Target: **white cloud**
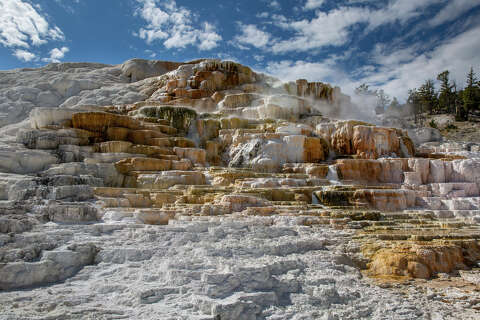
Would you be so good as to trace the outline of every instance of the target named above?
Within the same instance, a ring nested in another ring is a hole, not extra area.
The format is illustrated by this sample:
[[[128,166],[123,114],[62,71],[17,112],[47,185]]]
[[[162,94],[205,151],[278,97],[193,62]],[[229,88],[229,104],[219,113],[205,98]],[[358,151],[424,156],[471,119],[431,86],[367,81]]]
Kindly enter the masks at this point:
[[[435,26],[440,25],[446,22],[454,20],[471,9],[475,7],[480,5],[480,0],[450,0],[448,4],[431,20],[429,21],[430,25]]]
[[[224,60],[231,61],[238,63],[241,63],[239,58],[235,56],[230,53],[227,53],[221,52],[217,54],[218,59]]]
[[[221,41],[222,37],[218,34],[215,31],[215,27],[207,22],[205,22],[204,25],[203,32],[202,32],[198,35],[198,39],[200,43],[197,47],[201,50],[209,50],[213,49],[217,47],[217,43]]]
[[[137,35],[149,44],[158,40],[163,40],[163,45],[167,48],[184,48],[191,45],[196,47],[200,50],[210,50],[217,47],[222,38],[216,31],[214,26],[206,21],[200,29],[192,24],[196,17],[191,11],[183,7],[178,7],[174,0],[165,1],[153,0],[136,0],[142,5],[137,10],[135,14],[141,16],[148,24],[139,30]]]
[[[17,47],[28,48],[32,45],[36,46],[47,43],[50,40],[64,40],[64,34],[57,26],[50,26],[46,19],[28,2],[20,0],[2,0],[0,3],[0,44],[7,47]]]
[[[80,0],[68,0],[65,2],[74,2],[75,4],[79,4],[80,2]],[[61,4],[66,1],[64,0],[55,0],[56,4],[57,3]]]
[[[270,1],[269,4],[270,7],[277,10],[281,9],[281,6],[279,2],[275,0],[274,1]]]
[[[342,81],[346,76],[341,70],[337,68],[333,59],[328,59],[322,62],[310,62],[301,60],[297,61],[285,60],[278,62],[274,62],[268,63],[265,72],[278,78],[284,81],[293,81],[301,78],[310,81],[319,81],[337,83]]]
[[[75,12],[75,7],[70,4],[73,3],[76,5],[80,4],[80,0],[55,0],[56,3],[68,12],[72,14]]]
[[[332,45],[338,46],[346,43],[350,34],[350,27],[355,24],[368,21],[368,9],[353,7],[346,7],[333,10],[327,13],[319,11],[314,19],[310,20],[305,19],[295,21],[277,22],[278,26],[284,29],[293,31],[296,35],[291,38],[279,41],[273,45],[272,49],[274,53],[282,53],[292,51],[309,51],[312,49]]]
[[[154,51],[147,49],[144,51],[150,58],[155,58],[157,55]]]
[[[385,63],[377,70],[364,78],[364,82],[375,84],[379,87],[384,89],[390,95],[405,99],[408,89],[417,88],[427,79],[435,79],[438,73],[448,69],[451,73],[451,79],[456,81],[458,87],[463,87],[465,84],[466,75],[471,66],[478,69],[480,65],[480,58],[477,53],[480,52],[480,42],[471,40],[475,39],[480,32],[480,26],[477,26],[441,44],[429,52],[417,55],[412,59],[405,63],[401,61],[397,63]],[[384,61],[388,61],[392,58],[386,56]],[[394,56],[398,54],[394,52],[389,55]]]
[[[445,2],[445,0],[393,0],[385,7],[380,9],[371,11],[368,19],[370,31],[382,25],[395,22],[404,23],[408,22],[411,19],[419,16],[423,14],[425,9],[432,5]]]
[[[23,61],[28,62],[34,60],[36,57],[37,56],[33,53],[26,50],[18,49],[16,50],[15,50],[13,55],[18,59]]]
[[[263,13],[259,13],[255,16],[258,18],[267,18],[271,15],[267,12],[261,12]]]
[[[374,89],[384,89],[386,93],[403,101],[407,98],[408,90],[419,87],[426,79],[436,79],[437,74],[445,70],[450,70],[452,78],[461,89],[465,84],[466,75],[472,65],[480,73],[480,42],[472,41],[480,32],[480,25],[440,44],[432,50],[424,53],[417,53],[417,46],[402,48],[390,48],[386,46],[377,46],[372,53],[373,59],[372,64],[367,64],[360,68],[348,72],[342,71],[341,61],[334,57],[327,59],[322,62],[294,61],[285,60],[268,64],[264,71],[285,81],[289,81],[301,78],[305,78],[310,81],[319,81],[328,82],[341,87],[343,92],[352,95],[356,87],[363,83],[367,83]]]
[[[392,0],[382,7],[375,9],[369,7],[353,5],[336,8],[329,11],[316,11],[314,18],[308,19],[304,18],[300,19],[289,19],[283,16],[278,16],[274,20],[274,25],[294,34],[292,36],[276,41],[270,49],[275,53],[284,53],[293,51],[304,52],[328,46],[341,46],[346,44],[351,38],[354,27],[359,26],[363,24],[366,31],[370,32],[383,25],[394,23],[398,23],[405,24],[412,19],[421,15],[425,9],[434,4],[443,2],[446,0]],[[315,0],[308,0],[305,5],[305,9],[314,8],[321,5],[323,1]]]
[[[307,10],[315,9],[320,7],[324,4],[325,0],[307,0],[307,1],[304,8]]]
[[[247,49],[241,45],[249,45],[253,46],[257,48],[264,48],[269,43],[271,38],[270,34],[259,29],[254,25],[245,25],[241,23],[238,23],[238,26],[242,33],[234,38],[234,41],[238,44],[240,44],[240,48]]]
[[[64,47],[60,48],[55,48],[50,51],[50,57],[48,58],[43,58],[42,61],[47,62],[53,62],[57,63],[59,62],[64,58],[65,54],[69,52],[69,48],[67,47]]]
[[[404,48],[396,48],[391,53],[392,49],[387,45],[383,44],[377,44],[374,49],[373,56],[374,63],[382,65],[397,65],[401,63],[411,62],[415,57],[415,54],[418,48],[414,45]],[[386,52],[390,52],[387,55]]]
[[[286,60],[268,64],[265,71],[284,80],[294,80],[298,78],[306,78],[311,81],[319,81],[330,82],[341,87],[343,91],[352,94],[355,88],[362,83],[367,83],[377,89],[383,89],[390,95],[405,100],[409,89],[419,87],[427,78],[435,79],[437,74],[447,69],[451,72],[451,77],[460,87],[464,87],[465,77],[470,67],[479,68],[480,64],[480,43],[474,40],[480,32],[480,25],[452,38],[443,40],[427,50],[423,43],[411,43],[407,46],[402,42],[377,44],[364,65],[351,70],[346,74],[342,65],[346,58],[331,56],[327,60],[319,62],[311,62],[303,60],[295,61]],[[455,19],[477,5],[480,0],[465,1],[461,0],[452,0],[446,4],[446,0],[393,0],[373,10],[371,7],[345,6],[325,12],[317,11],[313,19],[294,20],[290,19],[277,20],[275,24],[279,27],[294,33],[292,37],[275,41],[271,49],[274,53],[307,52],[327,46],[340,46],[350,42],[354,26],[363,26],[367,33],[384,25],[396,23],[401,24],[410,23],[411,19],[419,18],[433,4],[443,4],[443,8],[429,24],[435,25]]]

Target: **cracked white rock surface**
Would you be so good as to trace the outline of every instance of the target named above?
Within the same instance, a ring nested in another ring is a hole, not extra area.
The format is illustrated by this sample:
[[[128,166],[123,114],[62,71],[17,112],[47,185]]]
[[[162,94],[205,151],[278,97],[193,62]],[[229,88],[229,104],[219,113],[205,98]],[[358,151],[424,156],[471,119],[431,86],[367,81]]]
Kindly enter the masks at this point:
[[[117,222],[70,226],[50,223],[18,236],[30,241],[42,233],[45,239],[55,240],[61,248],[87,242],[98,250],[92,265],[85,266],[77,273],[63,282],[50,284],[25,290],[0,291],[0,319],[405,319],[436,319],[440,314],[443,319],[478,319],[479,312],[464,305],[480,298],[478,293],[468,296],[450,293],[451,297],[457,296],[457,304],[447,304],[410,286],[405,290],[378,287],[363,277],[347,254],[351,249],[350,232],[331,229],[327,227],[308,227],[297,225],[298,218],[290,217],[263,218],[259,217],[245,218],[231,217],[189,221],[176,221],[167,226],[148,226]],[[73,264],[71,253],[54,248],[56,259],[67,265]]]

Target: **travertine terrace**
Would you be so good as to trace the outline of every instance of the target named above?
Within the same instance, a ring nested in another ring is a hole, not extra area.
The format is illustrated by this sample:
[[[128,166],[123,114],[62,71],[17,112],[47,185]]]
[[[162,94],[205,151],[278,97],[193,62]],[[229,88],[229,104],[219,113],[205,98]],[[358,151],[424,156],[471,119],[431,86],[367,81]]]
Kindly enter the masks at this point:
[[[434,141],[432,133],[379,126],[363,121],[338,119],[355,108],[337,86],[300,80],[287,84],[230,61],[201,60],[185,63],[133,60],[119,66],[88,64],[53,64],[44,68],[2,72],[0,95],[4,98],[0,146],[0,319],[389,319],[480,319],[480,243],[480,154],[477,146]],[[23,113],[12,110],[13,106],[22,106]]]

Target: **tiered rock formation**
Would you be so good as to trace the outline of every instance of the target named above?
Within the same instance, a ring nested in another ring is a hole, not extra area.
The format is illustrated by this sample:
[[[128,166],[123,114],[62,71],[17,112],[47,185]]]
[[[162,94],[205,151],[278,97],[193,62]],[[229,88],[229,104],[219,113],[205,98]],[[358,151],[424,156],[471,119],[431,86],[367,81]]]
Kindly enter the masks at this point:
[[[232,235],[239,233],[235,223],[260,224],[265,227],[265,236],[287,221],[303,230],[342,230],[345,234],[335,250],[342,250],[338,264],[361,270],[368,276],[386,279],[431,278],[439,274],[471,269],[480,259],[479,237],[480,201],[480,161],[474,152],[448,153],[452,150],[416,148],[406,131],[350,120],[332,120],[322,117],[319,106],[339,109],[344,98],[338,88],[303,80],[277,87],[265,76],[233,62],[206,60],[170,66],[173,71],[143,81],[145,100],[135,103],[100,106],[81,105],[71,109],[36,108],[30,114],[30,128],[20,128],[16,134],[17,145],[10,141],[1,152],[0,177],[1,233],[14,238],[1,238],[0,257],[0,290],[15,289],[50,283],[69,278],[87,264],[113,263],[116,258],[99,242],[72,245],[74,235],[52,241],[53,234],[29,244],[29,230],[40,230],[45,222],[75,226],[92,224],[98,229],[78,232],[97,233],[109,243],[111,231],[133,232],[144,225],[169,225],[164,232],[194,228],[200,234],[232,221]],[[298,292],[314,298],[316,289],[308,284],[281,280],[291,270],[300,268],[290,260],[285,267],[270,265],[264,270],[247,271],[244,280],[241,272],[189,275],[202,283],[198,313],[225,319],[255,319],[270,306],[285,306]],[[143,290],[138,303],[156,303],[168,295],[193,290],[172,275],[179,287]],[[298,244],[295,254],[330,246],[334,242]],[[328,304],[344,300],[336,292]],[[132,81],[145,77],[130,70]],[[278,255],[289,254],[287,247],[278,247]],[[277,231],[286,237],[290,231]]]

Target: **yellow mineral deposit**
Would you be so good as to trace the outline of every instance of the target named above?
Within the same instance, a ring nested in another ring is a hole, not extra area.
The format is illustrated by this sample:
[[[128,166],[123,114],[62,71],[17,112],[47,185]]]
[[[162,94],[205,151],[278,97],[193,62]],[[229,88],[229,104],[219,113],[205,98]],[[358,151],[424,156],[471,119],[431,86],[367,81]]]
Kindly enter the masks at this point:
[[[315,260],[316,252],[324,252],[332,241],[323,237],[329,232],[341,234],[343,254],[335,258],[343,263],[341,268],[360,268],[367,277],[391,280],[416,278],[427,279],[475,267],[479,260],[480,161],[464,152],[458,155],[424,147],[418,153],[406,131],[373,125],[362,121],[330,119],[322,115],[318,106],[328,107],[333,115],[346,98],[338,89],[326,84],[301,80],[279,86],[247,67],[230,61],[202,60],[173,66],[169,72],[140,82],[146,98],[136,103],[66,109],[36,108],[30,115],[31,128],[20,129],[16,140],[28,147],[23,154],[32,156],[15,162],[20,153],[8,153],[0,177],[0,200],[14,202],[37,211],[44,219],[57,223],[91,222],[100,226],[88,232],[112,233],[123,226],[136,226],[116,244],[120,249],[138,237],[146,239],[163,252],[170,250],[167,243],[179,240],[169,233],[195,230],[181,241],[195,241],[201,232],[209,233],[209,248],[191,248],[191,255],[210,254],[220,238],[269,226],[254,237],[268,239],[276,234],[295,236],[288,246],[270,247],[271,255],[280,256],[308,252],[318,268],[323,268],[323,259]],[[310,273],[321,272],[313,267],[296,267],[297,259],[283,261],[278,263],[256,273],[257,290],[271,291],[277,285],[287,298],[286,292],[310,292],[319,304],[330,293],[322,279],[316,280],[319,287],[299,289],[297,284],[282,285],[281,279],[304,273],[296,270],[263,283],[263,278],[284,265]],[[242,270],[226,270],[222,275],[199,274],[191,278],[175,278],[176,283],[202,281],[201,290],[207,292],[212,284],[248,289],[248,284],[242,284]],[[13,289],[43,284],[66,278],[70,275],[51,277],[43,274],[17,282],[8,280],[15,271],[1,265],[0,270],[0,289]],[[94,262],[134,260],[151,253],[147,249],[135,255],[104,252]],[[9,219],[7,223],[1,222],[1,232],[21,232],[40,222]],[[83,265],[91,263],[91,247],[68,250]],[[169,238],[162,243],[154,230],[138,231],[146,225],[168,225]],[[166,281],[181,271],[158,264],[170,273],[141,274],[142,277]],[[211,255],[223,256],[243,255],[232,250],[236,243]],[[130,63],[131,79],[140,78]],[[200,258],[189,266],[193,271],[199,262],[210,258]],[[315,231],[315,241],[301,239]],[[64,262],[50,258],[55,269]],[[137,269],[131,269],[123,275],[132,278]],[[212,221],[225,221],[222,228],[215,227]],[[30,270],[30,262],[22,262],[25,270]],[[182,227],[185,221],[199,223]],[[288,225],[296,225],[291,231],[285,231]],[[181,264],[173,257],[169,264]],[[165,293],[150,293],[157,298]]]

